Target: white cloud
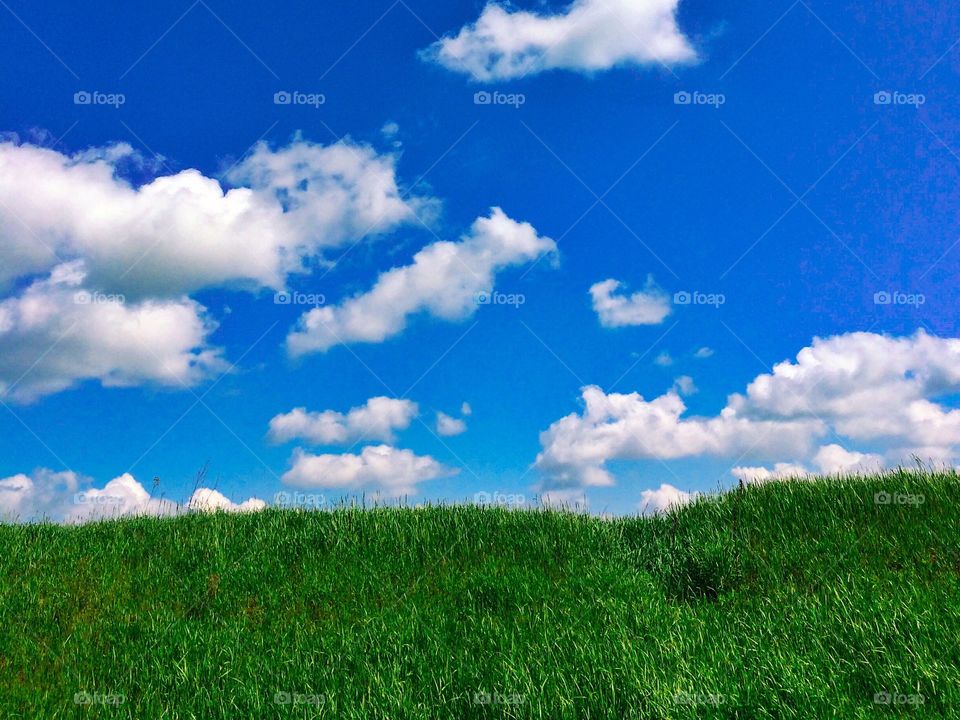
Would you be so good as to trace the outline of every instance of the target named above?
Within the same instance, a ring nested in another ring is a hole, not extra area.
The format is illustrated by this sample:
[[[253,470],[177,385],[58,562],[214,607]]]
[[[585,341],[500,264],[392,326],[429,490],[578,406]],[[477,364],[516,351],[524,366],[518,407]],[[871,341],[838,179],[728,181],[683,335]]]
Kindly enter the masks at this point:
[[[861,332],[814,340],[812,345],[800,351],[795,362],[784,362],[774,366],[772,374],[761,375],[749,385],[745,396],[733,396],[729,404],[735,412],[751,417],[809,418],[820,417],[829,421],[839,435],[860,441],[946,446],[960,445],[960,411],[936,404],[932,399],[960,391],[960,340],[933,337],[920,330],[914,336],[897,338]]]
[[[467,426],[464,420],[452,417],[442,412],[437,412],[436,431],[439,436],[453,436],[461,434],[467,430]]]
[[[876,472],[885,465],[883,458],[879,455],[848,450],[837,444],[829,444],[820,448],[813,459],[814,465],[820,474],[831,475],[849,473],[855,473]]]
[[[92,378],[109,387],[156,383],[169,386],[190,385],[226,366],[218,350],[208,346],[207,338],[215,327],[203,307],[189,298],[190,293],[209,287],[284,288],[289,274],[303,272],[328,249],[381,233],[433,211],[436,202],[427,198],[405,199],[395,177],[395,157],[347,140],[326,147],[299,139],[275,151],[262,143],[226,173],[232,189],[194,169],[158,177],[137,186],[124,179],[131,167],[139,175],[157,170],[124,143],[68,155],[15,140],[0,142],[0,290],[8,293],[0,302],[0,396],[27,401]]]
[[[828,475],[875,473],[881,471],[886,465],[883,456],[848,450],[835,443],[821,446],[812,458],[813,469],[809,469],[801,464],[781,462],[775,464],[772,470],[764,467],[734,467],[730,473],[736,478],[746,483],[763,482],[774,479],[801,478]]]
[[[403,331],[410,315],[426,313],[447,321],[462,320],[476,312],[478,293],[492,291],[496,273],[510,266],[533,260],[556,249],[554,241],[538,235],[531,225],[514,221],[497,208],[493,208],[489,217],[478,218],[473,224],[470,232],[458,242],[441,241],[430,244],[415,255],[411,264],[394,268],[381,274],[371,290],[348,299],[336,306],[316,308],[303,315],[297,329],[287,337],[288,350],[294,356],[324,351],[341,342],[380,342]]]
[[[675,378],[673,386],[677,393],[684,396],[688,396],[694,394],[698,391],[693,379],[689,376],[684,376],[686,375]]]
[[[219,492],[204,488],[197,489],[185,507],[166,499],[153,497],[132,475],[126,473],[108,482],[101,488],[94,487],[88,478],[84,478],[70,471],[56,472],[46,469],[39,469],[30,474],[20,474],[0,480],[0,519],[25,522],[39,520],[74,523],[136,515],[162,516],[179,514],[192,509],[205,510],[249,511],[265,508],[263,501],[253,498],[235,505]]]
[[[296,408],[289,413],[276,415],[269,423],[269,439],[274,442],[287,442],[298,438],[316,445],[346,444],[361,440],[377,440],[392,443],[395,439],[395,431],[406,429],[419,411],[416,403],[409,400],[380,396],[369,399],[364,405],[352,408],[346,414],[330,410],[319,412],[309,412],[304,408]]]
[[[565,69],[586,73],[608,69],[615,66],[687,63],[696,61],[696,53],[679,29],[675,18],[679,0],[576,0],[558,14],[541,14],[525,11],[512,11],[494,2],[488,3],[475,23],[465,26],[455,36],[445,37],[429,48],[423,55],[450,70],[469,74],[477,81],[513,78],[552,69]]]
[[[656,490],[644,490],[641,494],[641,499],[637,506],[642,514],[653,514],[667,511],[672,508],[688,504],[698,497],[698,493],[691,493],[682,491],[671,485],[664,483]]]
[[[621,459],[639,460],[649,458],[672,459],[700,455],[722,455],[745,452],[762,443],[765,450],[791,455],[806,452],[812,438],[824,432],[823,424],[816,420],[748,420],[726,409],[716,418],[683,418],[687,406],[674,389],[649,402],[638,394],[605,393],[597,386],[588,386],[582,392],[585,409],[582,415],[572,414],[553,423],[540,437],[543,448],[535,460],[549,486],[612,485],[614,480],[604,467],[606,461]]]
[[[38,469],[29,475],[20,473],[0,480],[0,520],[56,519],[63,514],[65,498],[71,498],[85,480],[72,471],[55,472],[47,469]]]
[[[212,489],[202,488],[195,491],[186,505],[191,510],[203,512],[214,512],[219,511],[235,513],[240,512],[252,512],[267,508],[266,502],[257,498],[251,498],[239,504],[233,502],[219,492]]]
[[[179,505],[167,499],[155,498],[128,472],[106,483],[102,489],[92,488],[82,490],[73,496],[72,505],[64,514],[65,522],[74,523],[137,515],[162,516],[175,515],[183,511]]]
[[[772,480],[779,480],[791,478],[804,478],[810,474],[806,468],[800,465],[780,462],[775,464],[772,470],[761,466],[753,467],[735,467],[731,469],[731,474],[737,479],[745,483],[760,483]]]
[[[889,465],[905,465],[912,466],[918,461],[929,467],[952,467],[958,459],[958,448],[947,446],[925,445],[900,448],[885,453],[884,460]]]
[[[710,357],[714,354],[714,350],[709,347],[705,346],[700,348],[695,352],[694,356],[699,359],[705,359]]]
[[[105,386],[128,386],[149,383],[173,387],[191,386],[213,373],[228,369],[218,351],[207,346],[207,337],[215,327],[202,306],[187,298],[123,303],[120,298],[100,298],[82,290],[84,272],[79,261],[55,267],[49,278],[35,281],[17,296],[0,301],[0,397],[26,401],[65,389],[85,380],[97,380]]]
[[[671,302],[669,296],[655,284],[651,275],[647,280],[644,290],[636,292],[631,295],[615,294],[622,285],[618,280],[608,279],[594,284],[590,289],[594,310],[597,314],[602,326],[610,328],[627,326],[660,324],[671,312]]]
[[[657,355],[654,360],[654,364],[661,367],[668,367],[672,365],[674,361],[671,355],[667,351],[663,351]]]
[[[275,152],[262,143],[226,175],[236,187],[225,191],[220,182],[193,169],[159,177],[136,188],[117,175],[122,161],[135,155],[128,145],[117,145],[71,156],[26,144],[0,143],[0,286],[23,274],[47,271],[63,259],[85,258],[90,288],[136,296],[181,296],[205,287],[233,284],[251,287],[283,288],[287,274],[303,270],[303,260],[317,256],[322,250],[386,231],[411,219],[427,200],[403,201],[395,178],[394,157],[378,155],[372,148],[343,141],[327,147],[298,140]]]
[[[415,493],[419,483],[455,474],[454,470],[448,468],[429,456],[418,456],[409,450],[396,448],[386,445],[364,447],[359,454],[330,454],[314,455],[297,448],[292,455],[291,467],[281,478],[283,482],[294,487],[357,490],[371,490],[390,497],[396,497]]]
[[[814,454],[815,441],[828,434],[880,446],[886,458],[908,455],[911,448],[926,445],[937,449],[941,457],[955,456],[960,445],[960,411],[935,403],[937,399],[960,391],[960,340],[936,338],[921,331],[910,337],[896,338],[868,333],[853,333],[820,339],[798,353],[796,361],[782,362],[750,383],[745,393],[731,395],[721,413],[710,418],[684,417],[686,406],[674,389],[650,402],[638,394],[604,393],[598,386],[583,389],[584,411],[558,420],[540,435],[543,448],[536,460],[547,487],[613,484],[613,479],[604,466],[609,460],[670,459],[707,455],[725,457],[749,454],[774,460],[785,457],[794,459],[769,471],[764,468],[739,468],[743,475],[777,474],[777,468],[805,470],[806,463],[813,462],[820,472],[838,472],[857,464],[873,465],[879,455],[851,452],[828,445]]]

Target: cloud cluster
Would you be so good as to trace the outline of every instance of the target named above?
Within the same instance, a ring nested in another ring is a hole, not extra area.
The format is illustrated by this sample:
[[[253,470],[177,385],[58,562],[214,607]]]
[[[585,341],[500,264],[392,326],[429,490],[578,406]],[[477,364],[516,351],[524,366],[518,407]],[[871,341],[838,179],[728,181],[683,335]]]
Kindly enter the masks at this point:
[[[680,490],[669,484],[663,483],[657,490],[644,490],[641,494],[641,499],[637,506],[642,514],[655,514],[688,504],[698,497],[698,493],[691,493]]]
[[[301,408],[271,418],[267,437],[274,442],[298,440],[314,445],[355,445],[367,441],[379,441],[383,444],[364,447],[356,454],[350,452],[340,453],[313,454],[299,447],[293,450],[288,471],[281,478],[282,482],[296,487],[370,492],[376,496],[396,497],[415,493],[418,483],[449,475],[454,472],[429,456],[417,456],[412,451],[393,447],[397,432],[408,428],[419,412],[418,404],[410,400],[378,396],[344,413],[331,410],[311,412]]]
[[[657,286],[651,276],[647,280],[644,290],[629,295],[617,294],[617,290],[621,287],[621,283],[613,279],[608,279],[594,284],[590,289],[593,307],[602,326],[612,328],[627,326],[660,324],[670,314],[672,307],[670,297]]]
[[[188,298],[127,303],[121,298],[96,295],[82,289],[85,276],[82,264],[76,261],[57,266],[48,277],[32,282],[16,296],[0,301],[0,397],[26,401],[65,389],[83,380],[99,380],[105,387],[130,386],[148,382],[171,387],[190,386],[211,374],[228,368],[219,350],[208,346],[207,337],[215,327],[202,306]]]
[[[557,248],[551,239],[540,236],[530,224],[518,222],[510,218],[499,208],[493,208],[489,216],[478,218],[460,242],[440,241],[430,244],[415,255],[411,264],[394,268],[381,274],[371,289],[333,306],[316,308],[302,316],[297,329],[287,337],[287,346],[291,355],[298,356],[314,352],[323,352],[340,343],[380,342],[401,332],[412,315],[424,313],[446,321],[462,320],[476,312],[478,294],[492,291],[496,274],[505,268],[533,260]]]
[[[960,390],[960,340],[937,338],[920,331],[913,336],[897,338],[861,332],[818,339],[798,353],[795,361],[784,361],[751,382],[744,394],[732,394],[718,416],[685,418],[686,406],[675,389],[650,401],[637,394],[606,393],[593,385],[583,389],[584,412],[559,419],[541,434],[542,450],[535,461],[548,488],[614,484],[605,466],[608,461],[656,458],[663,460],[708,455],[718,457],[754,456],[782,462],[771,471],[760,468],[738,468],[742,477],[761,480],[765,474],[794,474],[811,461],[819,472],[832,473],[879,461],[878,455],[847,450],[837,443],[814,449],[826,435],[875,446],[888,462],[896,462],[914,453],[936,460],[952,459],[960,447],[960,411],[935,402]]]
[[[71,471],[56,472],[46,469],[39,469],[30,474],[19,474],[0,480],[0,519],[19,521],[48,520],[58,522],[76,523],[135,515],[168,516],[193,511],[211,512],[215,511],[242,512],[259,510],[266,507],[266,503],[254,497],[236,505],[214,489],[198,488],[183,506],[166,499],[153,497],[129,472],[113,479],[100,488],[94,487],[89,479],[81,477]]]
[[[384,232],[412,219],[429,199],[404,200],[395,177],[395,157],[378,155],[371,147],[342,141],[328,147],[299,140],[275,151],[262,143],[225,175],[233,187],[226,190],[219,180],[192,169],[158,177],[136,187],[121,176],[125,161],[140,160],[130,147],[122,144],[71,155],[26,144],[0,142],[0,287],[23,275],[45,272],[67,260],[83,258],[89,289],[133,297],[179,297],[206,287],[231,285],[281,289],[288,274],[303,270],[303,263],[326,249]]]
[[[467,428],[466,422],[463,419],[454,417],[442,412],[437,412],[436,425],[436,431],[439,436],[455,436],[466,432]]]
[[[492,2],[487,4],[477,20],[461,29],[456,35],[443,38],[424,52],[425,57],[453,71],[466,73],[480,81],[514,78],[553,69],[564,69],[587,73],[609,69],[615,66],[689,63],[696,60],[696,52],[678,27],[676,19],[678,0],[576,0],[561,12],[554,14],[542,14],[526,11],[512,11],[503,5]]]
[[[448,468],[429,456],[418,456],[409,450],[396,448],[386,445],[364,447],[359,454],[312,454],[298,448],[294,452],[291,467],[281,478],[284,483],[299,488],[326,488],[350,491],[369,489],[388,497],[398,497],[415,493],[418,483],[455,474],[455,470]]]
[[[194,492],[187,504],[188,510],[203,512],[253,512],[267,508],[266,502],[257,498],[252,498],[240,503],[234,503],[221,493],[215,490],[201,487]]]
[[[192,168],[135,185],[124,177],[151,169],[129,145],[118,144],[70,155],[24,143],[0,141],[0,291],[7,294],[0,302],[0,398],[28,401],[89,379],[107,386],[153,383],[172,386],[193,384],[228,366],[207,340],[216,325],[190,294],[207,287],[283,288],[290,273],[302,272],[328,249],[391,230],[434,207],[431,198],[405,199],[395,177],[395,157],[346,140],[326,147],[298,139],[277,151],[262,143],[225,175],[232,188]]]
[[[606,461],[624,459],[635,460],[651,458],[673,459],[706,454],[719,456],[747,451],[764,442],[768,450],[786,454],[802,453],[808,449],[810,438],[826,431],[820,420],[749,420],[725,409],[719,416],[710,418],[683,418],[687,406],[675,389],[649,402],[638,394],[605,393],[600,387],[590,386],[581,391],[585,407],[582,415],[572,414],[553,423],[539,438],[543,447],[535,462],[551,487],[604,486],[614,485],[614,479],[604,467]]]
[[[418,405],[412,401],[381,396],[369,399],[364,405],[352,408],[346,413],[329,410],[321,412],[310,412],[301,407],[284,414],[279,414],[270,420],[268,437],[271,441],[280,443],[298,439],[317,445],[341,445],[363,440],[378,440],[392,443],[395,439],[395,431],[406,429],[419,412]]]
[[[0,396],[26,402],[91,379],[108,386],[154,384],[190,386],[229,366],[208,339],[217,325],[191,294],[207,288],[283,289],[291,276],[323,262],[326,250],[382,233],[434,212],[438,202],[429,197],[406,197],[396,180],[395,157],[347,140],[325,146],[298,139],[276,150],[261,142],[220,180],[190,169],[135,184],[126,178],[155,170],[125,143],[69,155],[26,143],[0,141],[0,294],[0,362]],[[497,272],[554,250],[554,242],[493,208],[489,217],[478,218],[461,242],[436,242],[422,249],[409,265],[384,272],[369,292],[305,314],[287,340],[292,355],[325,350],[338,342],[378,342],[402,332],[409,316],[422,312],[445,320],[463,319],[475,311],[477,293],[491,290]],[[323,424],[330,418],[301,418],[306,421]]]
[[[756,467],[735,467],[730,471],[734,477],[746,483],[764,482],[775,479],[800,478],[817,475],[838,475],[876,472],[882,469],[888,464],[882,455],[847,450],[836,443],[821,446],[812,459],[812,469],[799,464],[780,462],[775,464],[772,469],[760,466]]]

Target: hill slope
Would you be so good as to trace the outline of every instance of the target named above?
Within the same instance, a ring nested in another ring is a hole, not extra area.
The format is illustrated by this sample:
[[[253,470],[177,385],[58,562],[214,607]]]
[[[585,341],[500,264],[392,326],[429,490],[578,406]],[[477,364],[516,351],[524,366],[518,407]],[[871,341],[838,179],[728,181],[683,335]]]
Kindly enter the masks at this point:
[[[192,515],[169,519],[135,519],[69,527],[42,525],[0,526],[0,707],[4,717],[260,718],[281,717],[392,718],[778,718],[906,716],[960,718],[960,482],[955,475],[902,472],[879,478],[769,483],[697,503],[664,517],[609,520],[558,512],[517,512],[469,507],[301,512],[272,510],[250,515]]]

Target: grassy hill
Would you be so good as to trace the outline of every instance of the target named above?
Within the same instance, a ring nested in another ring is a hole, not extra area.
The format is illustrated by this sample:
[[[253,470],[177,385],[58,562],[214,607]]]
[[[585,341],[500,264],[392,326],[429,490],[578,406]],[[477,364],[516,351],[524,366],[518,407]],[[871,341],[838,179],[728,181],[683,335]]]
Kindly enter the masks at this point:
[[[275,509],[252,515],[192,515],[166,519],[133,519],[70,527],[48,525],[0,526],[0,711],[3,717],[258,718],[787,718],[960,717],[960,481],[955,475],[900,472],[885,477],[779,482],[746,488],[660,517],[607,520],[568,513],[449,507],[301,512]]]

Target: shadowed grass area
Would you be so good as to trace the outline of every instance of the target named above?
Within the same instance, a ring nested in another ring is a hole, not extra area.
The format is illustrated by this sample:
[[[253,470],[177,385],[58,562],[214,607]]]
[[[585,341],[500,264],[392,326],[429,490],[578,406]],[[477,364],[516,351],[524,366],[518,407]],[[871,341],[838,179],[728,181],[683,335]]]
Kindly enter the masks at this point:
[[[70,527],[45,524],[0,526],[0,709],[4,717],[255,718],[787,718],[960,717],[960,481],[955,474],[901,471],[881,477],[774,482],[731,492],[658,517],[608,520],[570,513],[514,511],[466,506],[309,512],[272,510],[250,515],[196,514],[164,519],[127,519]]]

